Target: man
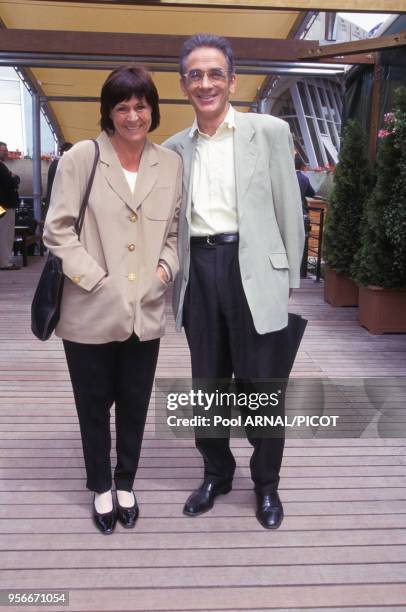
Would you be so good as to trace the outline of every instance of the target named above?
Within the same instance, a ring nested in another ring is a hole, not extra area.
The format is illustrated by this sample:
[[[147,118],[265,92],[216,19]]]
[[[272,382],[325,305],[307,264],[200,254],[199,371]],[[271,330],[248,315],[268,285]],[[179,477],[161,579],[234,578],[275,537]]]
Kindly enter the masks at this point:
[[[302,207],[304,223],[305,239],[305,245],[301,264],[300,273],[301,278],[307,278],[308,243],[311,230],[311,224],[309,216],[309,209],[306,198],[309,197],[314,197],[316,193],[312,186],[308,177],[303,171],[306,165],[297,153],[295,156],[295,166],[302,202]]]
[[[308,213],[308,208],[306,200],[306,197],[314,197],[316,193],[314,189],[311,184],[309,179],[303,171],[306,165],[297,153],[294,160],[297,178],[298,180],[301,196],[303,213]]]
[[[4,163],[8,156],[7,144],[0,141],[0,206],[7,211],[0,217],[0,270],[17,270],[21,268],[15,264],[11,262],[14,239],[15,225],[15,209],[19,203],[19,198],[17,188],[20,181],[19,177],[11,172]]]
[[[177,134],[163,144],[182,156],[184,166],[183,199],[179,230],[180,271],[174,285],[174,305],[177,327],[184,325],[191,353],[193,379],[228,380],[233,374],[237,381],[252,381],[256,379],[287,378],[289,373],[285,366],[287,311],[289,288],[300,286],[299,270],[304,238],[300,196],[293,160],[293,149],[288,124],[271,116],[238,113],[229,104],[229,94],[235,92],[236,82],[232,51],[227,40],[214,35],[198,34],[187,40],[182,49],[180,60],[181,89],[194,107],[196,117],[192,127]],[[257,518],[265,528],[276,529],[282,521],[283,511],[277,490],[284,443],[283,436],[271,438],[259,437],[247,427],[247,436],[254,449],[250,464],[257,500]],[[207,437],[197,434],[196,445],[204,459],[204,479],[202,484],[186,501],[184,513],[189,516],[199,515],[211,508],[217,495],[231,490],[235,461],[230,449],[228,437]]]

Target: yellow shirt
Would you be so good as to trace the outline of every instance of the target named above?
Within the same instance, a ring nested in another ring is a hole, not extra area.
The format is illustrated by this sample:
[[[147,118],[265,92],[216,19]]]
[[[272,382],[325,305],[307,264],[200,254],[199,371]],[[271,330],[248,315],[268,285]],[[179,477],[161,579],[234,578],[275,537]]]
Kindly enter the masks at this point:
[[[191,225],[191,236],[201,236],[238,231],[238,221],[236,195],[236,185],[234,161],[234,134],[235,126],[234,109],[230,106],[226,117],[213,136],[202,133],[199,129],[196,118],[190,132],[192,138],[197,130],[198,136],[193,171]]]

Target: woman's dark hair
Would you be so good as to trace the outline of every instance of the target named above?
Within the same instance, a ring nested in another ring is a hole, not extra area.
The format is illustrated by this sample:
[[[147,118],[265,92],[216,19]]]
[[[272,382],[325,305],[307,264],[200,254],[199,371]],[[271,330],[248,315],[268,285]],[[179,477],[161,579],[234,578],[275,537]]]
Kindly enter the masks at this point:
[[[189,54],[196,49],[202,47],[210,47],[215,48],[222,52],[227,60],[228,68],[231,74],[235,73],[233,53],[231,46],[228,40],[224,37],[212,34],[199,33],[192,36],[186,40],[181,49],[179,63],[179,71],[182,77],[186,70],[186,60]]]
[[[100,115],[101,113],[100,124],[103,131],[110,132],[114,132],[114,126],[110,116],[111,111],[118,103],[129,100],[133,96],[140,98],[145,98],[146,102],[151,106],[152,112],[152,123],[149,132],[151,132],[157,128],[160,122],[159,95],[150,75],[141,65],[128,65],[117,68],[109,75],[102,87],[101,94]]]

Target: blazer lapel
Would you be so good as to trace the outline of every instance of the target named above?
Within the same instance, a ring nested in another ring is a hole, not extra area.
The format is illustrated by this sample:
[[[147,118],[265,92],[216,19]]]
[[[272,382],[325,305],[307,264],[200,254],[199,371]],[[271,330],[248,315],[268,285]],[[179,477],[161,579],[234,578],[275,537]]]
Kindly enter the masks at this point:
[[[131,205],[134,210],[139,207],[152,190],[158,179],[158,169],[159,163],[158,156],[152,144],[147,140],[145,144],[140,163],[135,190]]]
[[[241,205],[244,200],[244,196],[253,177],[259,154],[259,150],[254,141],[255,137],[255,131],[244,113],[240,113],[236,111],[235,116],[236,125],[234,145],[236,183],[237,197],[237,201],[239,208],[240,214],[244,213]]]
[[[100,147],[100,159],[102,172],[106,180],[111,188],[127,206],[131,206],[133,198],[130,188],[124,174],[118,158],[108,136],[105,132],[102,132],[97,139]]]
[[[151,191],[157,180],[158,176],[158,156],[151,143],[147,139],[142,154],[134,194],[132,194],[122,168],[118,157],[107,135],[103,132],[98,138],[100,149],[100,156],[102,172],[110,187],[120,198],[125,204],[133,210],[138,208]]]
[[[191,188],[192,182],[192,176],[194,164],[197,139],[196,134],[192,139],[190,136],[188,131],[187,134],[177,147],[183,161],[183,190],[186,195],[186,211],[185,209],[186,218],[190,225],[191,213],[191,206],[192,192]]]

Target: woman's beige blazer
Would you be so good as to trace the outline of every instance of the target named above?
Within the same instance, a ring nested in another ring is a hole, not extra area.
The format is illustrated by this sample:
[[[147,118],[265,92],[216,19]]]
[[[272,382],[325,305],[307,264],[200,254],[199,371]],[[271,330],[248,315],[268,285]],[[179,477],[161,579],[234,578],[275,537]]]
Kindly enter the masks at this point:
[[[169,285],[161,281],[156,272],[159,260],[164,260],[174,279],[178,270],[177,243],[177,226],[181,194],[182,174],[181,161],[177,154],[147,141],[143,150],[134,195],[130,190],[118,158],[107,134],[102,132],[97,139],[100,149],[100,156],[80,238],[75,233],[74,227],[94,159],[94,145],[92,141],[79,142],[63,156],[59,163],[52,191],[51,201],[44,229],[44,244],[62,260],[65,279],[60,319],[55,332],[57,336],[76,342],[97,344],[125,340],[134,332],[142,341],[158,338],[164,334],[165,320],[165,293]],[[105,281],[98,283],[107,274]]]

